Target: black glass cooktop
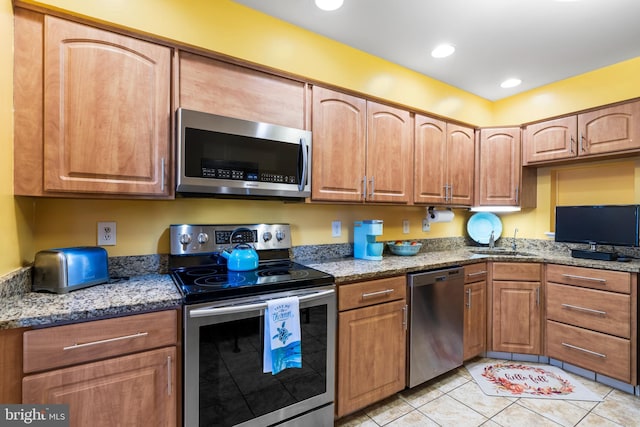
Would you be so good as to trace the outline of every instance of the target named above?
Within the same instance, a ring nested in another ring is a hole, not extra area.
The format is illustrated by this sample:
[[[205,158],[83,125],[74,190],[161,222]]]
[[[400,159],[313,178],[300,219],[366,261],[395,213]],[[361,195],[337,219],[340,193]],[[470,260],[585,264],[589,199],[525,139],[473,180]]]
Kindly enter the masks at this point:
[[[227,270],[226,265],[216,264],[175,268],[171,270],[172,277],[183,297],[184,303],[208,302],[235,297],[261,294],[271,292],[305,288],[332,284],[334,280],[332,275],[289,261],[274,261],[260,264],[257,270],[240,272]]]

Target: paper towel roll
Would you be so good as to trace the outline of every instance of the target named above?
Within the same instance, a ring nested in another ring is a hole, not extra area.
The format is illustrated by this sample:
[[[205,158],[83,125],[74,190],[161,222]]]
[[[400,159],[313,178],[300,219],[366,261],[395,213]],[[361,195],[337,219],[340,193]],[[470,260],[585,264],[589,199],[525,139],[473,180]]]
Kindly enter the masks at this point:
[[[454,212],[449,210],[435,210],[428,212],[427,216],[429,222],[451,222],[454,218]]]

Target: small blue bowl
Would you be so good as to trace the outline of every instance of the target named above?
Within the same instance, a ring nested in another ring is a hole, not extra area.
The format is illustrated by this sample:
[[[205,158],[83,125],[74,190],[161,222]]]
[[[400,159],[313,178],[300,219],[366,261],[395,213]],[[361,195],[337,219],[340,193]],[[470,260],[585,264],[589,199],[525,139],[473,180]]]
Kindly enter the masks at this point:
[[[397,244],[394,242],[388,242],[387,244],[391,252],[396,255],[405,256],[412,256],[417,254],[421,250],[422,243],[417,243],[413,245],[409,242],[404,242],[401,244]]]

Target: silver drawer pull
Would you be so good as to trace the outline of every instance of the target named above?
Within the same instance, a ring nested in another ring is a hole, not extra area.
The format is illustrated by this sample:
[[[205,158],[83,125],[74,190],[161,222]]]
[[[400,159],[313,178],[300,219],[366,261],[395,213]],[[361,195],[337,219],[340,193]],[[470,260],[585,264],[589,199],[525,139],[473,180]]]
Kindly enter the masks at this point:
[[[606,358],[606,355],[589,350],[576,346],[566,343],[562,342],[561,344],[566,347],[580,351],[593,355],[603,358]]]
[[[562,274],[562,276],[572,279],[576,279],[592,281],[602,283],[606,283],[607,281],[606,279],[596,278],[584,276],[575,275],[567,274]]]
[[[369,298],[386,295],[390,294],[395,291],[393,290],[395,289],[386,289],[386,290],[369,293],[363,293],[362,296],[363,299]]]
[[[149,332],[140,332],[135,334],[107,339],[78,344],[78,342],[70,346],[64,347],[63,346],[63,350],[69,350],[96,345],[128,339],[132,339],[147,336]]]
[[[605,311],[598,310],[592,309],[587,308],[563,303],[563,304],[560,305],[565,308],[586,312],[599,315],[606,316],[607,312]]]
[[[477,276],[481,275],[484,275],[488,272],[486,271],[477,271],[479,272],[469,273],[466,275],[469,277]]]

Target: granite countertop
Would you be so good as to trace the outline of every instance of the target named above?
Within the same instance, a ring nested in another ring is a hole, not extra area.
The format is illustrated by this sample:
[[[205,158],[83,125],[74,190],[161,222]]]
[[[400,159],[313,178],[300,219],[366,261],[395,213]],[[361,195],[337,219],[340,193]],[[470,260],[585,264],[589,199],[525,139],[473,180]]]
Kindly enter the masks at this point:
[[[153,311],[177,308],[181,303],[181,295],[168,274],[149,274],[147,275],[133,276],[128,279],[77,290],[64,294],[37,292],[30,292],[4,297],[0,309],[0,329],[27,327],[49,326]]]
[[[376,261],[357,259],[352,257],[326,260],[319,262],[305,262],[304,264],[333,275],[336,280],[336,284],[347,283],[355,281],[373,279],[388,276],[396,276],[419,271],[443,268],[459,265],[463,265],[486,261],[531,262],[551,263],[565,265],[603,269],[636,273],[640,272],[640,258],[627,262],[607,261],[573,258],[565,251],[523,251],[524,255],[487,255],[477,254],[473,252],[476,248],[463,248],[463,249],[429,252],[422,252],[414,256],[398,256],[385,253],[382,260]]]
[[[181,305],[181,295],[168,274],[132,274],[129,279],[91,287],[64,294],[29,292],[30,276],[29,269],[25,268],[19,274],[11,275],[15,285],[0,289],[0,329],[24,327],[42,327],[176,308]],[[479,248],[458,247],[422,252],[414,256],[397,256],[385,253],[381,261],[355,259],[351,256],[331,258],[320,261],[312,259],[298,262],[333,275],[337,284],[406,274],[413,272],[470,264],[484,261],[531,262],[540,262],[639,273],[640,269],[640,257],[628,262],[602,261],[572,258],[568,251],[550,251],[537,248],[526,248],[523,255],[482,255],[473,252]],[[121,270],[143,260],[129,258],[122,261],[127,266],[120,266]],[[23,292],[15,292],[15,287],[23,287]]]

